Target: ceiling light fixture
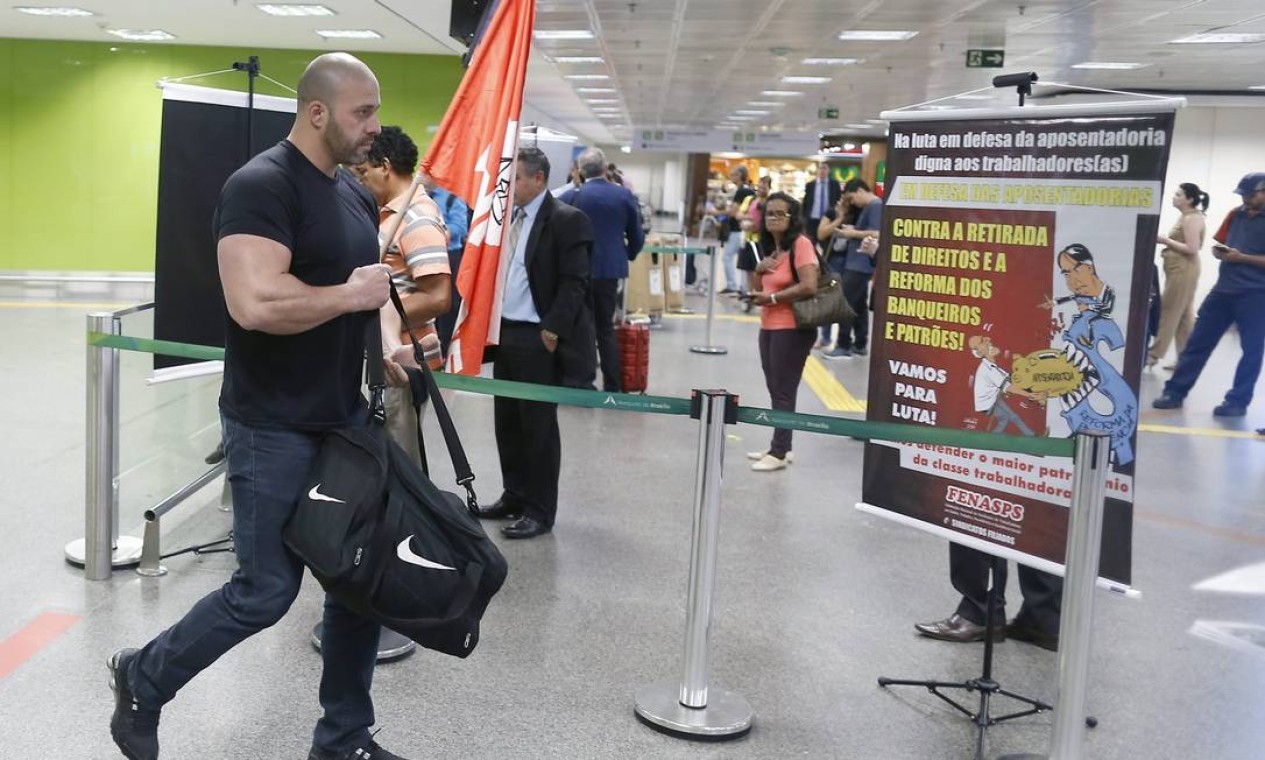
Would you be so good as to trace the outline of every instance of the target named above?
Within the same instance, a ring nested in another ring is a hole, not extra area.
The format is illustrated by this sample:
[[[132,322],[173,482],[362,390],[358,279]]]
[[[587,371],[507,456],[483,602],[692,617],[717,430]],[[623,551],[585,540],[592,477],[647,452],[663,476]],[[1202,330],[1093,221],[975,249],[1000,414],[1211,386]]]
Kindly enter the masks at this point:
[[[837,38],[844,41],[862,41],[889,42],[904,41],[914,37],[919,33],[915,31],[886,31],[864,30],[848,30],[840,33]]]
[[[40,7],[18,6],[13,9],[24,14],[39,16],[64,17],[89,17],[97,15],[94,12],[74,7]]]
[[[810,76],[782,76],[780,82],[787,84],[823,84],[831,82],[832,78],[828,77]]]
[[[1092,61],[1072,65],[1071,68],[1076,69],[1105,70],[1130,70],[1142,68],[1151,64],[1124,62],[1096,62]]]
[[[737,110],[732,113],[739,115],[756,116],[771,115],[772,112],[767,110]]]
[[[567,79],[581,81],[591,81],[606,80],[610,79],[609,75],[603,74],[572,74],[564,76]]]
[[[604,62],[604,58],[600,56],[556,56],[551,59],[556,63],[575,64],[599,64]]]
[[[1257,43],[1265,41],[1265,34],[1257,33],[1199,33],[1168,41],[1172,44],[1230,44]]]
[[[323,38],[328,39],[381,39],[382,35],[373,30],[364,30],[348,29],[336,30],[316,30],[316,33]]]
[[[602,87],[578,87],[575,92],[584,93],[614,93],[618,91],[614,88]]]
[[[126,29],[111,29],[106,31],[110,34],[131,41],[144,41],[149,42],[170,40],[175,39],[175,35],[162,30]]]
[[[765,96],[778,97],[787,97],[803,95],[803,92],[799,91],[781,90],[763,90],[760,94]]]
[[[877,129],[876,125],[868,124],[854,123],[844,124],[844,128],[857,129]]]
[[[335,11],[322,5],[314,4],[255,4],[259,10],[270,15],[289,17],[300,17],[331,16],[336,15]]]
[[[538,40],[578,40],[593,39],[594,35],[592,31],[588,30],[536,30],[533,37]]]
[[[976,101],[991,100],[992,96],[984,94],[963,94],[961,95],[954,96],[954,99],[959,100],[969,100]]]
[[[801,61],[802,64],[807,65],[842,66],[856,65],[862,62],[861,59],[851,58],[843,58],[821,57],[819,58],[806,58]]]
[[[602,98],[600,99],[585,99],[584,102],[590,104],[600,105],[605,104],[618,104],[620,101],[616,98]]]
[[[1249,86],[1247,89],[1256,91],[1265,90],[1265,85],[1257,85],[1253,86]]]
[[[772,107],[783,107],[787,104],[782,101],[751,101],[747,104],[751,106]]]

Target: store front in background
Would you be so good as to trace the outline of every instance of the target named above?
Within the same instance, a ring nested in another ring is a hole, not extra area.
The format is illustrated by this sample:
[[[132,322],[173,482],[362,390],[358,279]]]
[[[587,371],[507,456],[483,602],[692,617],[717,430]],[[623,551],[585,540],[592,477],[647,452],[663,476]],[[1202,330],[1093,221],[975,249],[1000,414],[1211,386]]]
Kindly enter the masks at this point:
[[[881,192],[886,168],[887,145],[885,141],[863,141],[827,135],[822,138],[823,152],[812,156],[789,156],[785,157],[749,156],[729,153],[691,154],[691,163],[698,161],[694,170],[688,173],[692,185],[688,197],[693,198],[691,234],[712,237],[715,233],[715,226],[706,220],[724,212],[737,188],[731,178],[733,170],[738,166],[746,166],[753,187],[762,176],[771,178],[771,192],[784,192],[797,199],[803,199],[807,183],[815,179],[818,163],[823,160],[829,165],[831,177],[842,184],[858,176]]]

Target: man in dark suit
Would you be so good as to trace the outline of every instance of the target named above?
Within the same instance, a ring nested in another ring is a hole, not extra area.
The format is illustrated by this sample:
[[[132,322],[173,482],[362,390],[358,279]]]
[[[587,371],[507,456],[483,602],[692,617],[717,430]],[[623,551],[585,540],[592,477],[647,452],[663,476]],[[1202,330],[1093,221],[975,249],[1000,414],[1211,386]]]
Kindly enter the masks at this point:
[[[509,259],[503,293],[500,340],[495,353],[494,378],[557,386],[575,377],[591,377],[594,370],[594,342],[588,290],[592,233],[589,221],[582,212],[555,200],[546,190],[550,167],[546,154],[534,147],[520,149],[517,157],[512,220],[502,252]],[[561,450],[556,404],[497,397],[494,402],[494,423],[504,491],[497,503],[480,511],[480,517],[516,519],[501,532],[510,539],[531,538],[551,531],[556,516]]]
[[[822,218],[826,217],[828,212],[836,206],[842,194],[842,189],[838,181],[830,177],[828,164],[823,161],[817,166],[817,178],[807,183],[803,200],[801,205],[806,223],[805,229],[811,239],[816,240],[817,231]]]
[[[620,280],[629,277],[629,263],[641,250],[645,238],[637,202],[630,191],[605,179],[606,158],[599,148],[588,148],[578,156],[578,166],[584,184],[561,195],[560,200],[581,210],[591,222],[594,238],[590,269],[592,302],[597,346],[602,371],[604,391],[618,392],[621,388],[621,368],[619,351],[615,336],[613,321]]]

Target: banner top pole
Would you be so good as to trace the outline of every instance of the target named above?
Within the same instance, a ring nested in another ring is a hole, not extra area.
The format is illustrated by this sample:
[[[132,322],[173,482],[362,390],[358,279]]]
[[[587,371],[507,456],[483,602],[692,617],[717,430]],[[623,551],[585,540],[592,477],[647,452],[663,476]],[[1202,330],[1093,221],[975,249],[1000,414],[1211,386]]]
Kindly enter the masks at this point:
[[[1131,115],[1175,111],[1186,106],[1186,98],[1176,97],[1149,100],[1050,105],[1033,105],[985,108],[971,108],[938,110],[932,111],[898,109],[880,112],[880,118],[890,122],[931,121],[954,121],[1015,118],[1035,119],[1086,116]]]

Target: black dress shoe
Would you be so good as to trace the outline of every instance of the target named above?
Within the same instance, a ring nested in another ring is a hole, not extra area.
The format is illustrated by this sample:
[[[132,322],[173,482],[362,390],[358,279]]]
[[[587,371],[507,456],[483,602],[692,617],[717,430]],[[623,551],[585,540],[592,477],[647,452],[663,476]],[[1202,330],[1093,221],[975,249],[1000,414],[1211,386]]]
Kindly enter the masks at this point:
[[[479,507],[475,510],[479,518],[486,519],[503,519],[516,520],[521,516],[522,510],[519,506],[508,502],[503,497],[488,507]]]
[[[509,539],[523,539],[532,538],[550,532],[552,527],[530,517],[522,517],[515,522],[501,529],[502,534]]]
[[[1018,641],[1030,643],[1049,651],[1058,651],[1059,636],[1057,633],[1051,634],[1036,628],[1028,624],[1020,618],[1016,618],[1007,625],[1005,631],[1007,636]]]
[[[914,627],[922,635],[933,639],[956,642],[974,642],[983,641],[986,629],[984,625],[973,623],[956,613],[945,619],[929,623],[917,623]],[[992,641],[999,642],[1005,640],[1007,632],[1003,626],[993,626]]]

